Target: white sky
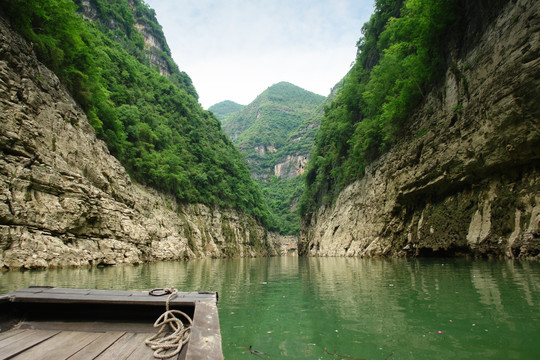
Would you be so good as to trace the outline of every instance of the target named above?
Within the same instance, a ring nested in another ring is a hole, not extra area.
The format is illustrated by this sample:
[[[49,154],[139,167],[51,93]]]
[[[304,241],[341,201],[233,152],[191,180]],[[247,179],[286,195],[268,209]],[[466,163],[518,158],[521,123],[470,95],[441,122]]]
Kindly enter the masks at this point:
[[[162,26],[173,57],[179,68],[190,76],[199,95],[199,100],[205,109],[223,100],[230,100],[245,105],[270,86],[281,81],[287,81],[310,91],[327,96],[332,88],[348,71],[356,53],[356,43],[361,35],[361,28],[373,11],[374,0],[144,0],[148,5],[156,11],[157,19]]]

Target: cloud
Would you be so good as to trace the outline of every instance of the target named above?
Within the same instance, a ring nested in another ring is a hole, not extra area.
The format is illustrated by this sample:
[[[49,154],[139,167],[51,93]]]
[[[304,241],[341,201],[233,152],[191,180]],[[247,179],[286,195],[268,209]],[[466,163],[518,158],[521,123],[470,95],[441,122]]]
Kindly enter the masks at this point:
[[[205,108],[226,99],[246,104],[253,100],[257,95],[273,83],[286,81],[326,96],[330,88],[345,75],[356,54],[355,44],[360,36],[360,29],[373,10],[372,1],[336,0],[295,0],[233,0],[227,1],[205,0],[145,0],[155,10],[158,20],[163,27],[173,57],[181,69],[191,77],[200,96],[200,101]]]

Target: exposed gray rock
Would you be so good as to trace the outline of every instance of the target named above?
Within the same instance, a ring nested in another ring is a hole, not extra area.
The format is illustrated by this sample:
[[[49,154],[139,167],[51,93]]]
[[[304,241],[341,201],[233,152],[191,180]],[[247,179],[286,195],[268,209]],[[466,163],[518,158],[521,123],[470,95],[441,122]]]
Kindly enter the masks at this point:
[[[323,207],[303,220],[299,249],[301,254],[329,256],[365,256],[466,255],[540,259],[540,57],[540,2],[532,0],[511,1],[480,35],[473,46],[456,50],[451,54],[452,62],[440,87],[433,90],[410,122],[408,131],[394,148],[368,168],[363,179],[352,184],[341,193],[335,203]]]
[[[131,263],[162,260],[177,260],[201,257],[276,255],[279,251],[279,237],[270,234],[251,217],[234,210],[212,208],[201,204],[189,205],[178,204],[175,199],[132,182],[122,166],[108,151],[105,143],[97,138],[85,115],[64,89],[56,76],[37,60],[30,47],[0,17],[0,268],[33,268]]]
[[[274,175],[277,177],[287,179],[302,175],[305,171],[307,164],[308,160],[308,156],[302,155],[287,155],[283,162],[279,163],[274,166]]]

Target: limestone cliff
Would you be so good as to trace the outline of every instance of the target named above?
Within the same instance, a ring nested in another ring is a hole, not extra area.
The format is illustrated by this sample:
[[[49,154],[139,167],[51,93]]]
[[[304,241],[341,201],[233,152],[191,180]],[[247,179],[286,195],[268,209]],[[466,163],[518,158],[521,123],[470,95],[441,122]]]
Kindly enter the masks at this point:
[[[333,204],[325,206],[303,219],[299,249],[300,254],[330,256],[440,256],[463,255],[540,259],[540,35],[540,2],[532,0],[518,0],[509,2],[487,24],[469,39],[462,38],[451,44],[449,67],[442,82],[428,95],[409,123],[407,133],[394,148],[369,166],[363,178],[347,187]],[[482,14],[474,12],[476,4],[470,3],[471,12],[466,15],[471,23],[482,23]]]
[[[305,172],[305,168],[308,161],[308,155],[287,155],[283,161],[279,163],[274,166],[274,174],[276,177],[288,179],[301,175]]]
[[[174,199],[132,182],[120,163],[109,153],[104,143],[97,139],[83,112],[64,89],[57,77],[36,59],[31,47],[0,18],[0,267],[8,269],[131,263],[159,260],[173,260],[203,257],[274,255],[279,252],[278,238],[264,229],[251,217],[234,210],[225,210],[196,204],[188,205],[177,203]]]

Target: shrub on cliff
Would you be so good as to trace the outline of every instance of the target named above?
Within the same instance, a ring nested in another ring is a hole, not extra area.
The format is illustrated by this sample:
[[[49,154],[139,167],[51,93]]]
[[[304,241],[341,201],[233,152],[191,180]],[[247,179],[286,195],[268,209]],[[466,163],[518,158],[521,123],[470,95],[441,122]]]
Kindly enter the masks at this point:
[[[457,19],[457,0],[377,0],[374,13],[362,29],[363,37],[359,40],[356,62],[347,76],[343,87],[334,100],[325,110],[325,115],[316,138],[315,150],[312,154],[306,178],[307,187],[300,208],[303,214],[332,199],[349,183],[363,176],[366,165],[378,157],[393,144],[412,110],[419,104],[430,85],[441,73],[444,63],[443,53],[444,37]]]
[[[180,201],[201,203],[238,208],[268,223],[268,211],[258,187],[252,180],[244,158],[222,131],[219,121],[210,113],[203,110],[197,100],[195,91],[188,76],[180,72],[174,63],[169,63],[170,77],[163,76],[148,62],[142,36],[134,26],[134,12],[139,21],[150,23],[149,28],[165,41],[153,12],[141,0],[134,0],[132,10],[126,0],[103,1],[99,0],[92,1],[103,21],[91,21],[83,18],[77,11],[77,7],[72,0],[3,0],[0,9],[23,36],[31,43],[39,58],[56,73],[85,111],[98,136],[105,140],[112,154],[118,158],[133,178],[140,182],[175,195]],[[112,19],[116,27],[103,27]],[[163,57],[171,62],[169,54]]]

